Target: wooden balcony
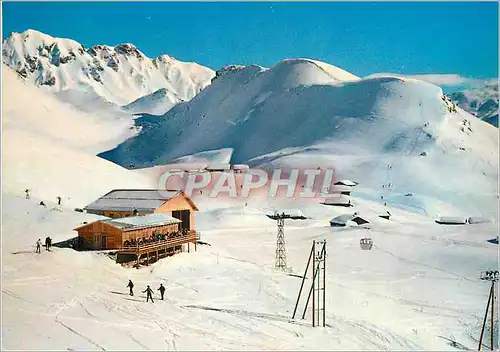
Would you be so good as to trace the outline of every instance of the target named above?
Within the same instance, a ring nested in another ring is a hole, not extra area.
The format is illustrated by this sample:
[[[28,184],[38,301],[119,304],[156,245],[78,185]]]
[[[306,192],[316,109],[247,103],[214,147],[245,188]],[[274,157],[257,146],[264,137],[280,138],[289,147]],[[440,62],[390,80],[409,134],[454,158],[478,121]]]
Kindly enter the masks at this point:
[[[158,252],[166,252],[170,248],[174,248],[183,245],[183,244],[194,243],[196,248],[196,243],[200,238],[199,232],[194,231],[189,231],[186,235],[182,235],[178,237],[172,238],[165,240],[160,240],[155,242],[140,244],[133,246],[125,246],[116,251],[121,254],[134,254],[138,256],[145,254],[153,253]]]

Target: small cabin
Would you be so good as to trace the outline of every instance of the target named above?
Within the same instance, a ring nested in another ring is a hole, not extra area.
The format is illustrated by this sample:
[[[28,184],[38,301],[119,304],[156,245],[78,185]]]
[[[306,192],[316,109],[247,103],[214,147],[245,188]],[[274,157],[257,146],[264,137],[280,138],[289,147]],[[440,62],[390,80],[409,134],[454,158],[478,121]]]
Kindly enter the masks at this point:
[[[185,229],[191,231],[195,230],[194,212],[199,210],[195,203],[181,191],[168,191],[162,192],[152,189],[117,189],[111,191],[85,207],[86,212],[111,218],[119,218],[139,216],[159,213],[173,217],[181,220],[181,229]]]

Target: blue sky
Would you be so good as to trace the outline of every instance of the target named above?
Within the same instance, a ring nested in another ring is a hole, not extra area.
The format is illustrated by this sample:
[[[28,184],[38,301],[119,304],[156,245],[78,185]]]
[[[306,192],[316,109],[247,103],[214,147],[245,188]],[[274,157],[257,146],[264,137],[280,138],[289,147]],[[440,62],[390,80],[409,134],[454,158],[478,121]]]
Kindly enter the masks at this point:
[[[217,69],[228,64],[257,64],[270,67],[283,58],[306,57],[322,60],[361,76],[379,72],[391,72],[405,74],[454,74],[458,81],[463,77],[481,79],[498,77],[498,6],[497,2],[417,3],[380,3],[298,2],[284,3],[258,2],[251,3],[135,2],[107,3],[85,2],[33,2],[3,2],[3,38],[13,31],[19,32],[29,29],[35,29],[53,36],[72,38],[87,46],[98,44],[112,45],[124,42],[131,42],[147,55],[153,57],[165,53],[184,61],[193,61]]]

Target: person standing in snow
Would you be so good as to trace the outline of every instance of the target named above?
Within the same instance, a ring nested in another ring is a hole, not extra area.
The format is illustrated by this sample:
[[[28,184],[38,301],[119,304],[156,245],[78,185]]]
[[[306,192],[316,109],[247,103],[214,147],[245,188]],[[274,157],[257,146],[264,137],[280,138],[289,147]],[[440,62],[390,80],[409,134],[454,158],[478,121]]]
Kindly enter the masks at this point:
[[[164,300],[165,286],[164,288],[163,284],[160,284],[160,287],[158,289],[160,292],[161,296],[161,300]]]
[[[129,295],[132,296],[133,296],[133,289],[134,285],[133,282],[129,279],[128,285],[127,286],[130,290]]]
[[[40,239],[38,239],[38,241],[36,243],[36,253],[39,253],[40,255],[41,251],[41,246],[42,244]]]
[[[152,295],[153,292],[149,285],[147,285],[147,289],[144,291],[141,292],[146,293],[147,293],[147,302],[148,302],[150,298],[153,304],[154,303]]]
[[[61,204],[61,197],[59,196],[57,197],[58,203],[59,207]]]
[[[49,251],[50,245],[50,241],[49,237],[46,237],[45,242],[45,246],[47,251]]]
[[[25,190],[26,198],[26,199],[30,199],[29,189],[27,189]]]

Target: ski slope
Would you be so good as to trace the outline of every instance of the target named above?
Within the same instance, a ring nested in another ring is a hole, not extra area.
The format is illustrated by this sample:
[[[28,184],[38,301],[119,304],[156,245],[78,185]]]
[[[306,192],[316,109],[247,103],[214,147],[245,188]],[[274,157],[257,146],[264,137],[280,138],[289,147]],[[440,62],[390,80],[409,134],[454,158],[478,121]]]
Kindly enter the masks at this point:
[[[33,244],[38,239],[50,234],[56,242],[73,236],[71,228],[97,217],[73,212],[69,209],[57,212],[37,206],[35,202],[4,194],[2,310],[3,318],[2,334],[4,349],[111,350],[199,350],[205,349],[272,350],[455,350],[446,339],[450,339],[470,348],[475,348],[489,287],[478,279],[479,271],[497,266],[497,246],[485,242],[495,234],[495,225],[487,224],[453,227],[439,226],[425,217],[391,209],[393,217],[390,222],[376,217],[381,207],[360,200],[354,210],[372,222],[371,230],[351,228],[334,230],[328,226],[328,219],[339,214],[338,210],[316,204],[301,210],[313,220],[287,222],[285,227],[288,264],[296,275],[303,275],[312,239],[327,240],[327,328],[312,328],[310,306],[304,321],[300,319],[306,300],[299,303],[298,320],[291,319],[301,279],[274,271],[275,222],[264,216],[267,207],[291,206],[253,199],[246,208],[242,203],[223,204],[210,200],[196,199],[202,211],[196,217],[203,241],[211,246],[199,245],[196,253],[184,253],[140,269],[126,269],[116,264],[103,253],[75,251],[56,247],[50,252],[34,253]],[[148,284],[156,291],[161,282],[167,288],[165,301],[145,302],[143,291]],[[359,250],[359,239],[367,236],[372,237],[376,246],[370,251]],[[136,295],[129,297],[126,285],[129,278],[134,282]]]
[[[148,58],[131,43],[123,43],[115,46],[101,45],[85,48],[79,43],[71,39],[55,38],[35,30],[30,30],[20,33],[13,33],[3,41],[3,62],[29,81],[52,92],[58,92],[68,90],[80,90],[93,92],[107,101],[119,105],[125,105],[161,89],[165,89],[175,99],[175,103],[189,100],[209,84],[214,75],[214,71],[198,64],[179,61],[167,55],[162,55],[153,59]],[[150,112],[148,105],[143,107],[143,113]]]
[[[119,117],[105,113],[101,115],[82,112],[71,105],[63,103],[55,97],[27,83],[21,81],[11,69],[4,67],[2,74],[2,148],[3,190],[12,194],[23,195],[25,189],[31,189],[31,195],[40,201],[55,201],[57,196],[61,196],[64,202],[80,208],[116,186],[125,187],[144,187],[151,184],[145,177],[132,174],[122,167],[97,157],[96,153],[119,143],[136,133],[132,119]]]

